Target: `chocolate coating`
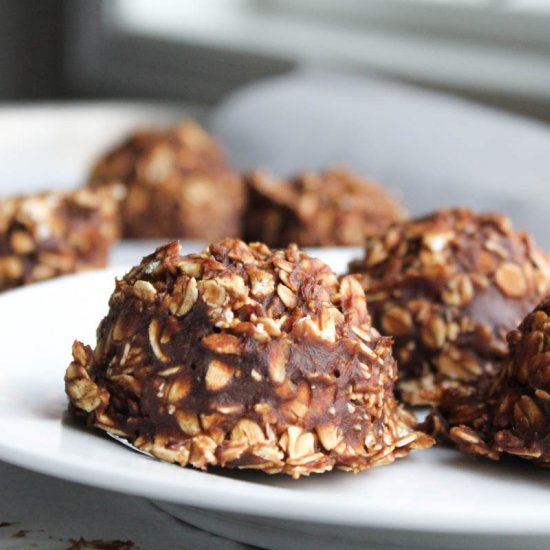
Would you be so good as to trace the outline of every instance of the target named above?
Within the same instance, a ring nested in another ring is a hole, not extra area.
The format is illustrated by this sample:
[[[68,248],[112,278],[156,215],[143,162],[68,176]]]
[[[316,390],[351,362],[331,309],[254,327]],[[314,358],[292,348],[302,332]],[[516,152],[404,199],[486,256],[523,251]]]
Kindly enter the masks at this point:
[[[295,246],[274,253],[263,244],[227,239],[212,245],[202,253],[180,256],[178,242],[160,248],[118,282],[109,303],[109,313],[99,325],[95,350],[76,341],[73,350],[74,359],[66,373],[66,388],[73,412],[87,415],[90,425],[128,438],[134,445],[168,461],[205,469],[208,465],[260,469],[269,473],[284,472],[296,477],[335,468],[357,471],[405,456],[410,449],[431,446],[431,438],[412,429],[413,421],[395,402],[392,391],[396,373],[390,339],[382,337],[370,325],[364,294],[354,278],[344,277],[340,282],[325,264],[306,255]]]
[[[400,369],[398,386],[403,399],[412,404],[433,403],[438,401],[438,392],[441,388],[460,387],[487,390],[501,369],[507,354],[506,336],[549,290],[550,270],[547,256],[538,248],[527,234],[515,232],[507,218],[497,214],[476,215],[465,209],[451,209],[436,212],[424,218],[394,225],[388,232],[367,239],[364,259],[350,263],[350,271],[361,274],[360,280],[366,292],[373,323],[381,332],[394,338],[394,349]]]
[[[239,236],[241,231],[241,217],[244,201],[244,187],[238,174],[231,169],[216,141],[195,123],[187,122],[165,131],[142,131],[133,133],[122,143],[98,160],[91,173],[89,186],[96,187],[120,180],[126,187],[126,197],[121,206],[124,238],[179,238],[211,240],[228,236]]]
[[[283,247],[292,241],[302,246],[362,245],[366,236],[384,230],[393,223],[406,218],[406,212],[387,192],[373,182],[362,179],[342,169],[334,169],[323,173],[304,173],[289,181],[279,180],[261,172],[254,172],[245,179],[248,195],[248,201],[244,231],[245,239],[251,241],[259,240],[275,247]]]
[[[105,266],[109,247],[119,238],[119,225],[117,212],[121,189],[115,186],[109,186],[99,190],[83,189],[65,192],[54,192],[12,197],[0,200],[0,291],[58,276]]]

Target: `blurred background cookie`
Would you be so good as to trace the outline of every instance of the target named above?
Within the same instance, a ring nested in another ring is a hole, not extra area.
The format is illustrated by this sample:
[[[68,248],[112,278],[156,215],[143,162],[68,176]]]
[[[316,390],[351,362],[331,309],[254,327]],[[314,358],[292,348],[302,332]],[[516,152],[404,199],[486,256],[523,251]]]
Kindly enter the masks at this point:
[[[244,189],[239,175],[229,166],[219,145],[212,136],[195,123],[187,121],[165,131],[138,131],[133,133],[124,141],[98,160],[92,170],[89,182],[90,187],[96,188],[115,181],[121,181],[126,187],[126,196],[121,205],[123,236],[127,238],[179,238],[209,240],[229,236],[240,236],[241,216],[244,203]]]
[[[261,171],[252,172],[245,180],[247,188],[247,208],[244,224],[244,238],[249,241],[259,240],[275,247],[282,247],[291,242],[306,246],[362,245],[365,237],[383,230],[395,222],[406,219],[406,211],[393,197],[377,184],[357,176],[342,168],[320,172],[305,172],[290,180],[281,180]]]
[[[0,200],[0,291],[49,278],[106,265],[109,248],[119,238],[118,202],[124,192],[120,186],[109,185],[98,189],[83,189],[65,192],[53,192],[13,197]]]

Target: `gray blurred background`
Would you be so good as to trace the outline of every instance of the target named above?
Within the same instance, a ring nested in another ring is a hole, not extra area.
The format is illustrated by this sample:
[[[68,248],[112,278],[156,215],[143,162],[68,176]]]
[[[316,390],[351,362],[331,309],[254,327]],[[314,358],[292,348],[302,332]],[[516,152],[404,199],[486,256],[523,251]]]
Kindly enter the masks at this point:
[[[544,0],[120,0],[0,0],[0,101],[105,97],[164,98],[210,105],[238,87],[261,77],[284,73],[303,64],[350,69],[355,72],[381,74],[550,121],[550,1]]]
[[[547,208],[550,193],[550,0],[0,0],[0,128],[0,195],[56,187],[73,187],[84,182],[93,159],[137,125],[164,124],[188,116],[198,119],[219,137],[236,167],[243,170],[261,167],[282,175],[339,164],[379,181],[401,197],[414,216],[445,206],[462,205],[479,210],[498,210],[510,216],[517,227],[532,231],[540,243],[550,247]]]

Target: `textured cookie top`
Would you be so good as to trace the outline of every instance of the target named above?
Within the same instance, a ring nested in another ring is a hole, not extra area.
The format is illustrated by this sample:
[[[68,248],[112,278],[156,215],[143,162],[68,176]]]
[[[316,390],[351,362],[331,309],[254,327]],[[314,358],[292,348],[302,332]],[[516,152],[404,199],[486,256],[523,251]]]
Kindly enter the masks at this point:
[[[322,339],[334,342],[336,337],[342,335],[346,312],[355,319],[356,325],[369,321],[364,299],[357,283],[351,279],[343,282],[346,301],[339,307],[342,289],[334,273],[326,264],[309,256],[292,244],[287,249],[273,252],[265,245],[258,243],[247,245],[240,240],[228,239],[212,245],[201,254],[179,255],[179,243],[175,242],[161,249],[144,260],[140,266],[132,270],[121,282],[111,301],[114,306],[121,292],[127,292],[131,285],[133,292],[156,294],[155,282],[159,285],[163,296],[162,304],[175,316],[185,316],[196,303],[204,307],[210,321],[214,326],[249,335],[258,341],[265,341],[300,328]],[[160,282],[155,279],[160,274]]]
[[[397,406],[392,393],[396,372],[390,341],[371,328],[363,290],[352,276],[339,281],[329,267],[293,246],[274,252],[262,244],[228,239],[214,244],[200,254],[180,255],[177,241],[159,249],[117,282],[107,317],[99,325],[95,351],[77,342],[73,349],[74,360],[66,373],[66,388],[74,411],[86,412],[92,425],[128,438],[138,447],[170,461],[204,468],[208,465],[261,469],[271,473],[284,471],[294,476],[326,471],[335,467],[355,471],[390,462],[414,449],[430,446],[432,439],[412,429],[413,421]]]
[[[296,242],[302,246],[317,246],[362,244],[365,236],[381,231],[394,222],[405,219],[407,213],[388,193],[375,183],[358,177],[343,169],[333,169],[323,173],[307,172],[299,175],[291,180],[280,180],[260,171],[250,174],[247,180],[249,196],[249,210],[244,234],[248,240],[262,240],[273,246],[285,246],[289,242]]]
[[[427,217],[396,225],[384,235],[374,236],[367,241],[364,260],[353,263],[357,268],[364,267],[369,270],[365,275],[370,288],[377,289],[378,284],[382,291],[394,284],[400,284],[419,277],[433,280],[432,288],[424,289],[424,293],[450,305],[469,306],[474,307],[471,286],[486,288],[491,284],[506,298],[525,298],[545,291],[548,287],[548,262],[527,233],[515,232],[509,219],[499,214],[483,214],[477,215],[466,209],[448,209],[438,211]]]
[[[92,170],[91,181],[117,178],[125,182],[136,179],[153,185],[174,178],[179,178],[189,174],[203,173],[210,174],[216,171],[224,171],[228,168],[223,152],[215,139],[195,123],[188,121],[167,130],[144,130],[134,132],[123,142],[99,160]]]
[[[523,321],[517,329],[510,332],[508,339],[510,346],[510,356],[507,367],[502,373],[498,382],[492,389],[488,397],[481,404],[471,399],[463,403],[460,416],[454,419],[455,424],[462,422],[459,426],[452,427],[450,431],[451,438],[461,451],[497,458],[504,453],[532,460],[544,466],[550,466],[550,299],[546,298]]]
[[[476,215],[465,209],[442,210],[424,218],[396,225],[387,232],[367,240],[364,259],[351,264],[350,271],[360,273],[374,323],[382,332],[395,337],[398,358],[403,368],[403,378],[428,378],[427,369],[436,373],[436,378],[471,382],[485,375],[492,376],[499,370],[492,362],[507,356],[506,335],[540,299],[548,291],[550,271],[547,256],[538,248],[527,234],[515,232],[507,218],[497,214]]]

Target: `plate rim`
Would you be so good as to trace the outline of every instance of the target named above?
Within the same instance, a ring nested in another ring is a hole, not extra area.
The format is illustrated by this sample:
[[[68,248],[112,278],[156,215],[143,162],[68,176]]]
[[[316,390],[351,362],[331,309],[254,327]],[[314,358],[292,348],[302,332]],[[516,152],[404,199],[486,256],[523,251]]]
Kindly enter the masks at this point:
[[[187,491],[170,495],[166,479],[159,485],[154,485],[155,479],[143,480],[141,484],[135,484],[136,478],[132,472],[125,471],[117,464],[109,472],[109,465],[101,465],[93,461],[83,464],[65,457],[58,450],[55,456],[41,455],[39,450],[6,443],[0,433],[0,459],[18,466],[74,482],[142,497],[224,512],[240,513],[275,519],[330,523],[366,528],[384,528],[392,531],[407,530],[425,532],[487,534],[550,535],[550,523],[547,515],[542,510],[527,517],[523,516],[521,522],[513,521],[516,509],[503,516],[488,510],[486,515],[476,520],[464,513],[451,516],[455,523],[448,521],[451,517],[443,507],[427,520],[423,510],[407,510],[407,517],[388,514],[376,514],[358,519],[351,507],[344,507],[339,510],[329,505],[331,516],[326,513],[327,503],[315,501],[308,492],[297,493],[286,488],[265,484],[255,497],[249,498],[252,492],[246,491],[248,499],[235,502],[225,496],[220,499],[220,492],[216,490],[216,479],[208,477],[206,483],[195,482],[203,472],[166,463],[135,454],[139,460],[153,461],[162,468],[178,468],[178,487],[185,487]],[[6,302],[26,299],[20,297],[49,291],[50,287],[62,287],[67,284],[81,285],[82,281],[98,279],[107,284],[107,280],[123,273],[126,267],[118,266],[62,277],[30,286],[11,290],[0,295],[0,312]],[[225,480],[223,486],[238,487],[250,481],[228,477],[219,478]],[[131,452],[113,441],[112,445],[119,445],[124,452]],[[351,473],[324,474],[350,476]],[[405,457],[397,463],[413,459]],[[71,429],[64,424],[60,430]],[[368,475],[368,471],[357,475]],[[323,479],[319,474],[315,479]]]

